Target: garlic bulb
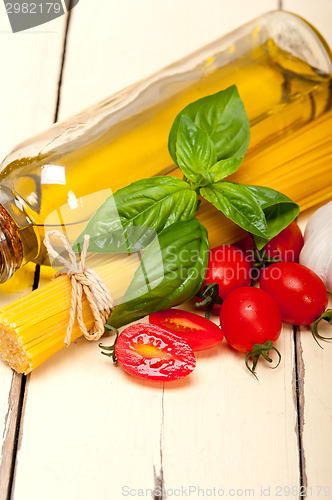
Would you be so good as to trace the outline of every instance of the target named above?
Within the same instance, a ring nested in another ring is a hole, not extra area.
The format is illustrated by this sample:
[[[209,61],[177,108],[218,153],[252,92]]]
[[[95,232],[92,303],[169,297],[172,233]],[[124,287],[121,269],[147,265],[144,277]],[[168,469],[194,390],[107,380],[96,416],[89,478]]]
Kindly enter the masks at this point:
[[[304,235],[304,246],[301,251],[299,259],[299,262],[312,270],[321,278],[329,292],[332,292],[332,201],[331,201],[318,209],[310,218],[306,227]]]

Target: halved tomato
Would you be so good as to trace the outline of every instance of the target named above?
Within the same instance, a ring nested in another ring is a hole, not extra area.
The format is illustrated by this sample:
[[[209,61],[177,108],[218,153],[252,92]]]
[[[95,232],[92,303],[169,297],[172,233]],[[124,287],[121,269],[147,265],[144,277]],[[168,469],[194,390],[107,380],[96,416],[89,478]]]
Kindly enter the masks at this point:
[[[196,314],[179,309],[167,309],[167,310],[150,314],[149,319],[150,323],[158,326],[180,337],[187,342],[194,351],[204,350],[215,346],[223,340],[223,335],[220,328],[216,324],[209,320]]]
[[[192,349],[185,341],[157,326],[145,323],[138,323],[130,326],[123,330],[119,336],[115,348],[115,353],[119,364],[126,372],[136,377],[158,381],[168,381],[178,379],[186,376],[192,372],[196,365],[196,360]]]

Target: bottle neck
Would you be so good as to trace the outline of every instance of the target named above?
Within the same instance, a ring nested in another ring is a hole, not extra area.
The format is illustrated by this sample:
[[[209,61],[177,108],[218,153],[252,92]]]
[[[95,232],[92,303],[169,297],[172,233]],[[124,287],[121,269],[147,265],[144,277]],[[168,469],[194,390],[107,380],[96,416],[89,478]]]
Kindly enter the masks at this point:
[[[28,261],[33,259],[38,253],[39,246],[37,240],[34,230],[33,223],[27,215],[21,202],[6,186],[0,186],[0,283],[7,281],[14,273],[19,268]]]

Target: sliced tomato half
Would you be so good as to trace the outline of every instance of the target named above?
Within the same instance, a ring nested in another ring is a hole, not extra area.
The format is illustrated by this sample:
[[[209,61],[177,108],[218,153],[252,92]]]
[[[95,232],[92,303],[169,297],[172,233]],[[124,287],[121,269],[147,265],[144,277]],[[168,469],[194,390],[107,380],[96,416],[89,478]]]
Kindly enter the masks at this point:
[[[196,360],[192,349],[185,341],[155,325],[144,323],[138,323],[128,327],[120,334],[116,343],[115,351],[118,363],[128,373],[136,377],[158,381],[168,381],[178,379],[186,376],[192,372],[196,365]]]
[[[215,346],[223,340],[223,335],[221,329],[213,322],[199,315],[179,309],[167,309],[167,310],[150,314],[149,319],[150,323],[158,326],[180,337],[187,342],[194,351],[204,350]]]

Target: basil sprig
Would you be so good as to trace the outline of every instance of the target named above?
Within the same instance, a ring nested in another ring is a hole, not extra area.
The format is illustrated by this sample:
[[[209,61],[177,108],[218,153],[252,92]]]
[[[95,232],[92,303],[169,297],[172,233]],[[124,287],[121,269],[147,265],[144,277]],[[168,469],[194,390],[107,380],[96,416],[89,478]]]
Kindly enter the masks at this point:
[[[163,310],[182,303],[194,296],[203,284],[208,261],[209,247],[206,228],[194,218],[188,221],[177,222],[169,226],[156,238],[150,244],[145,251],[140,264],[120,304],[115,307],[108,320],[107,324],[113,327],[118,328],[130,322],[137,320],[150,313]]]
[[[248,147],[250,136],[249,121],[236,87],[232,86],[225,90],[198,100],[184,108],[176,117],[170,131],[168,144],[171,157],[185,175],[183,180],[169,176],[160,176],[137,181],[117,191],[104,202],[90,220],[83,233],[78,237],[73,246],[75,251],[81,251],[85,233],[90,235],[89,251],[115,253],[145,250],[140,264],[120,304],[115,307],[108,320],[108,328],[117,328],[151,313],[177,305],[192,297],[200,288],[204,280],[208,258],[208,242],[206,229],[193,217],[199,206],[199,195],[205,198],[239,226],[253,234],[258,249],[292,222],[299,212],[299,207],[286,196],[272,189],[259,186],[245,185],[224,180],[239,168]]]
[[[86,228],[74,244],[74,251],[81,251],[84,234],[90,234],[90,250],[96,252],[130,252],[142,250],[148,246],[155,236],[174,223],[192,219],[199,205],[198,194],[202,196],[239,226],[253,234],[258,249],[260,249],[273,237],[292,222],[299,212],[299,206],[286,196],[274,190],[265,187],[245,185],[223,180],[239,168],[249,143],[250,135],[249,121],[235,85],[224,90],[202,98],[186,106],[176,117],[170,131],[168,145],[171,157],[184,174],[184,180],[168,176],[161,176],[140,180],[116,192],[105,201],[90,220]]]
[[[286,196],[274,190],[258,186],[249,186],[222,180],[238,169],[248,146],[250,135],[249,122],[242,102],[235,86],[231,86],[227,89],[216,94],[202,98],[184,108],[176,117],[170,132],[168,145],[170,154],[183,173],[191,187],[239,226],[253,234],[258,249],[262,248],[269,240],[290,224],[299,213],[299,206]]]

